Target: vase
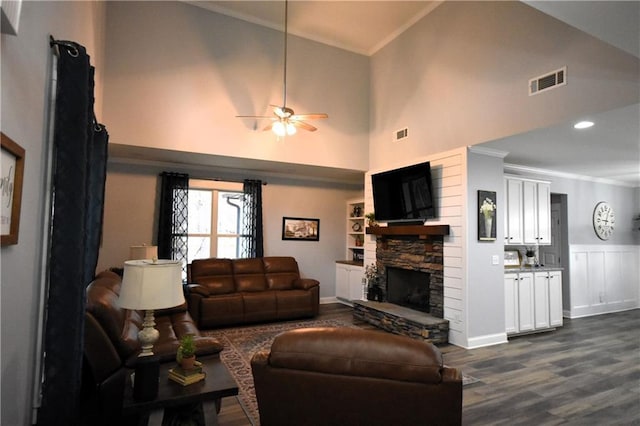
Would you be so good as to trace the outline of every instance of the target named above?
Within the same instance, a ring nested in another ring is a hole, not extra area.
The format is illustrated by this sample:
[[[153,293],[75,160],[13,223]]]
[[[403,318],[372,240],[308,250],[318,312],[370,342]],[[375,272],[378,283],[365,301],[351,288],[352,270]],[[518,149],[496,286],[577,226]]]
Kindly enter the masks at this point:
[[[491,238],[492,226],[492,219],[494,219],[490,216],[485,216],[484,219],[484,236],[488,238]]]

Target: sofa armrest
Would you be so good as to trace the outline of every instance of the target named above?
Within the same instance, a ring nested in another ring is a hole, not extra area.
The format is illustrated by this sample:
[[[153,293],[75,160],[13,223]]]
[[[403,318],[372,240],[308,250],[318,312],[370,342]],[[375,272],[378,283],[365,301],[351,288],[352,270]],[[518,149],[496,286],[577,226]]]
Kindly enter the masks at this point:
[[[189,296],[196,295],[198,295],[204,297],[208,297],[210,296],[210,292],[205,286],[195,283],[191,284],[188,284],[187,287],[189,292]]]
[[[319,281],[314,279],[306,278],[298,278],[300,279],[296,279],[293,283],[293,287],[297,289],[309,290],[310,289],[314,287],[319,286]]]
[[[442,378],[443,382],[462,382],[462,373],[460,369],[446,366],[443,366],[442,373]]]

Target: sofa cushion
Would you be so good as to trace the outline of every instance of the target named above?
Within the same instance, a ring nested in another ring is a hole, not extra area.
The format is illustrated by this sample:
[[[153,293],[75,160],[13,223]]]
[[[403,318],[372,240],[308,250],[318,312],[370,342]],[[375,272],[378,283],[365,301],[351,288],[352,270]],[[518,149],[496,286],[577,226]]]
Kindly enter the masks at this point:
[[[191,264],[190,273],[192,281],[200,284],[206,287],[210,293],[215,295],[220,294],[228,294],[236,291],[233,275],[232,261],[229,259],[196,259]]]
[[[233,263],[233,270],[236,283],[237,291],[242,292],[260,292],[267,289],[267,284],[264,272],[263,262],[261,258],[250,258],[248,259],[236,259]]]

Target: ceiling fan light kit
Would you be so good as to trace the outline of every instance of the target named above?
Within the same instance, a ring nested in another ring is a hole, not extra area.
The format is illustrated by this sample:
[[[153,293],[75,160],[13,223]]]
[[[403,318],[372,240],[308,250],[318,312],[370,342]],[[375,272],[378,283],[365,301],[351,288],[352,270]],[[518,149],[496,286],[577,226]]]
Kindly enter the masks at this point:
[[[316,127],[302,120],[321,119],[329,117],[326,113],[317,113],[297,114],[290,108],[286,107],[287,83],[287,49],[288,27],[288,0],[285,0],[284,47],[283,95],[283,103],[281,107],[274,106],[274,113],[275,117],[267,116],[235,116],[239,118],[269,119],[273,121],[265,127],[263,131],[271,130],[279,137],[294,135],[299,128],[309,131],[317,131]]]

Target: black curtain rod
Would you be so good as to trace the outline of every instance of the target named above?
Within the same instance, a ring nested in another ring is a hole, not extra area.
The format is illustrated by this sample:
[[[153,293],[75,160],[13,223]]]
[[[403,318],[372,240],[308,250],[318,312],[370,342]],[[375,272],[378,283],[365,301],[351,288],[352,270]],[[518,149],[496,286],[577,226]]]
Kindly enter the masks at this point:
[[[218,178],[200,177],[196,175],[189,175],[189,178],[192,179],[210,181],[225,182],[240,183],[244,183],[244,180],[236,180],[232,179]],[[267,181],[262,181],[262,185],[265,186],[267,185]],[[248,180],[252,180],[256,181],[261,179],[246,179]]]

